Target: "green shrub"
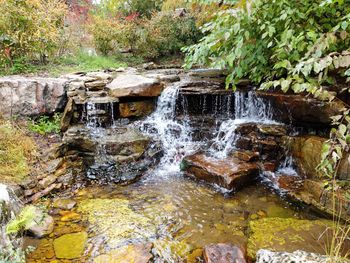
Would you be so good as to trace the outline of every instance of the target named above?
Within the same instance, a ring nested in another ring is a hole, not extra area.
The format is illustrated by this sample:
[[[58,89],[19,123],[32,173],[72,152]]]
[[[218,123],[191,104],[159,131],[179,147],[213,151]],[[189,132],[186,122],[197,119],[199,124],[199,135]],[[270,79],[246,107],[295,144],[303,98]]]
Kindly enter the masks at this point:
[[[143,25],[143,29],[137,43],[137,53],[146,58],[155,58],[172,54],[179,53],[182,47],[196,43],[202,35],[196,25],[194,17],[190,16],[180,17],[174,17],[172,13],[159,12],[153,15],[151,19],[146,21]]]
[[[44,135],[48,133],[59,133],[60,131],[60,124],[61,114],[57,113],[55,114],[54,114],[53,118],[51,118],[48,116],[42,116],[36,121],[32,121],[32,122],[28,127],[31,131]]]
[[[66,5],[63,0],[50,0],[46,1],[38,0],[18,0],[14,1],[0,0],[0,67],[11,67],[15,65],[15,60],[24,58],[32,60],[37,60],[41,62],[45,62],[49,56],[53,55],[57,48],[58,43],[62,34],[64,18],[67,10]]]
[[[25,206],[17,217],[6,225],[6,232],[8,235],[11,234],[16,234],[20,232],[28,229],[34,223],[34,219],[36,215],[36,209],[34,206],[30,205],[29,206]]]
[[[160,12],[155,14],[149,19],[143,19],[136,17],[130,19],[116,20],[106,19],[99,17],[96,18],[95,22],[91,27],[96,47],[101,53],[106,54],[118,53],[118,50],[129,50],[134,54],[146,58],[157,58],[163,56],[179,53],[182,47],[196,43],[202,35],[196,25],[195,20],[193,16],[175,17],[172,13]]]

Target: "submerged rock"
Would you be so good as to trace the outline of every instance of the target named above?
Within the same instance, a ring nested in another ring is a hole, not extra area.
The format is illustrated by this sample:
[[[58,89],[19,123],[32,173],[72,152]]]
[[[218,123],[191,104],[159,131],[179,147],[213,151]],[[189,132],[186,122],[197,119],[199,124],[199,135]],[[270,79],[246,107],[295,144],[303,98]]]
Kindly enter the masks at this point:
[[[108,245],[114,247],[131,240],[145,240],[155,235],[156,231],[154,223],[148,218],[135,212],[129,208],[129,201],[122,199],[89,199],[81,202],[78,207],[78,210],[83,213],[86,218],[89,222],[92,229],[98,233],[102,233],[105,238]]]
[[[76,203],[77,202],[71,199],[57,199],[53,202],[52,206],[55,208],[57,208],[66,210],[70,210],[75,207]]]
[[[244,258],[244,254],[238,247],[228,244],[212,244],[205,247],[203,253],[204,261],[207,263],[246,263],[245,256]]]
[[[117,249],[111,251],[105,254],[103,254],[94,258],[93,262],[96,263],[107,263],[107,262],[111,263],[115,262],[116,263],[148,263],[152,259],[153,255],[150,253],[152,248],[152,244],[132,244],[130,245],[121,247]]]
[[[280,262],[289,263],[314,263],[327,262],[331,262],[331,259],[329,257],[322,255],[313,253],[309,253],[301,250],[298,250],[292,253],[282,252],[275,252],[268,250],[263,249],[258,251],[256,263],[282,263]]]
[[[182,166],[182,170],[188,175],[193,176],[198,179],[204,180],[208,182],[217,184],[225,188],[232,190],[237,190],[248,184],[252,183],[256,178],[259,172],[258,164],[243,162],[236,158],[218,159],[206,156],[203,154],[193,154],[195,155],[188,156],[183,159]]]
[[[58,259],[75,259],[81,257],[83,254],[86,243],[88,236],[89,235],[85,232],[77,232],[79,233],[67,234],[62,236],[54,240],[53,242],[55,254]]]
[[[325,246],[332,236],[332,234],[329,227],[332,226],[332,222],[325,220],[300,220],[292,218],[262,218],[264,219],[252,220],[249,224],[249,233],[247,250],[248,254],[248,257],[254,260],[257,252],[260,249],[267,249],[275,251],[281,251],[292,252],[296,250],[302,249],[308,252],[323,253]]]

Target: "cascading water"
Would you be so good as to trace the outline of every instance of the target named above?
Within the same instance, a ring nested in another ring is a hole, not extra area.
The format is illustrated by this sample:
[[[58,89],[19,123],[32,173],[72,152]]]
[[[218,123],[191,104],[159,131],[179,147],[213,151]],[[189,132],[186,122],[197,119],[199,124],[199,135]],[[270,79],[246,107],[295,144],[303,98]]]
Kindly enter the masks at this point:
[[[235,141],[239,138],[235,131],[240,124],[245,123],[256,123],[273,124],[277,124],[277,122],[273,120],[273,112],[270,104],[266,103],[261,99],[256,97],[254,93],[251,91],[247,93],[245,92],[238,91],[234,93],[235,111],[234,119],[231,118],[222,122],[217,132],[209,151],[211,155],[217,158],[225,158],[235,147]]]
[[[188,114],[184,113],[184,117],[180,120],[176,120],[176,105],[179,95],[179,85],[175,84],[168,86],[159,97],[156,111],[142,123],[142,131],[156,138],[161,140],[164,151],[164,155],[159,166],[163,170],[176,172],[179,171],[179,165],[182,159],[185,155],[195,151],[199,148],[200,143],[194,143],[191,134],[192,133],[188,118]],[[186,109],[185,100],[182,106]]]

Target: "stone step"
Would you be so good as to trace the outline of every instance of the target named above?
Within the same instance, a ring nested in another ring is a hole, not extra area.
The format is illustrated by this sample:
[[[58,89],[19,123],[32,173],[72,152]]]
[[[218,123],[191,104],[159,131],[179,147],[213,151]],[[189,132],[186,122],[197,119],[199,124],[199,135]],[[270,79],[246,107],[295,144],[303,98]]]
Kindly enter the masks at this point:
[[[202,180],[212,183],[218,184],[220,186],[230,190],[238,190],[246,185],[254,182],[259,173],[259,166],[255,163],[250,163],[242,161],[236,158],[217,159],[212,157],[209,157],[201,153],[185,157],[182,163],[182,170],[188,175],[196,178]]]

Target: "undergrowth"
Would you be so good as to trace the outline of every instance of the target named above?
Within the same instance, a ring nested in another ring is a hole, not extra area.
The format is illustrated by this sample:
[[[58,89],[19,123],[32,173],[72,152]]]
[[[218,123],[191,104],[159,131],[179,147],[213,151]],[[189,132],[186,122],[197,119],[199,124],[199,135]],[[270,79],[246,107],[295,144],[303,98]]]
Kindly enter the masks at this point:
[[[26,175],[30,173],[30,167],[28,163],[30,162],[32,157],[35,150],[35,144],[33,140],[25,134],[26,133],[19,128],[7,121],[0,121],[0,180],[5,183],[12,182],[16,183],[24,179]]]

